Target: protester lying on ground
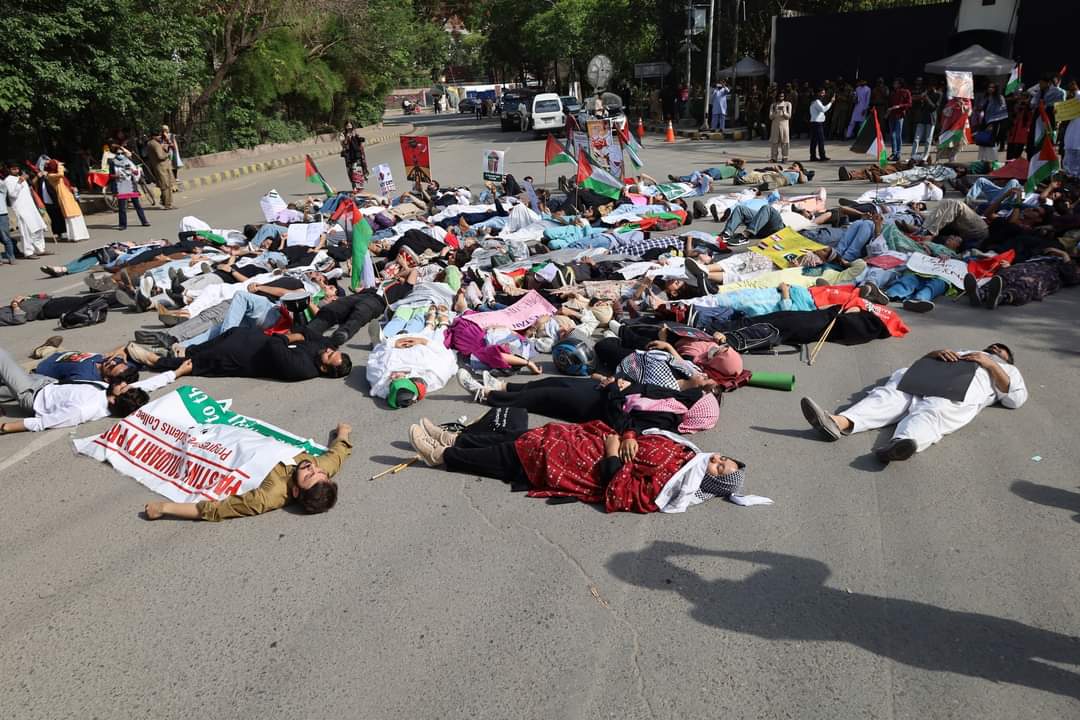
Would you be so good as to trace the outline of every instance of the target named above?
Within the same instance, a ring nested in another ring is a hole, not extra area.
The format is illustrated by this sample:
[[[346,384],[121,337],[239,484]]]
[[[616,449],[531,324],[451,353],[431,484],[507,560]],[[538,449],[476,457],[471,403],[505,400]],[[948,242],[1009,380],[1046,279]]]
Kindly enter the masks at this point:
[[[969,273],[964,278],[965,292],[972,306],[994,309],[1000,305],[1023,305],[1032,301],[1039,301],[1063,288],[1080,284],[1080,271],[1076,258],[1057,248],[1047,248],[1044,256],[1006,267],[1000,270],[984,284],[980,285],[973,274]]]
[[[316,339],[308,340],[299,334],[281,335],[268,335],[256,328],[235,327],[207,342],[184,348],[181,355],[165,358],[146,348],[137,348],[149,367],[164,369],[176,368],[191,360],[191,375],[218,377],[252,377],[291,382],[311,379],[316,377],[339,378],[347,377],[353,367],[348,354],[334,348],[328,341]]]
[[[688,361],[703,372],[723,390],[735,389],[732,384],[743,374],[743,361],[741,356],[727,344],[725,334],[717,331],[710,334],[689,326],[666,322],[660,325],[643,319],[619,325],[616,337],[607,337],[597,342],[594,348],[599,369],[606,371],[614,371],[628,355],[635,351],[659,350]]]
[[[116,299],[115,291],[114,292],[93,293],[71,296],[53,297],[44,293],[27,296],[17,295],[8,303],[0,307],[0,326],[22,325],[28,322],[40,320],[57,320],[63,315],[86,305],[99,297],[106,301],[110,309],[124,308],[123,304]]]
[[[144,510],[147,520],[154,520],[167,516],[192,520],[216,521],[257,515],[275,510],[290,504],[297,504],[307,515],[327,512],[337,503],[338,484],[332,479],[352,452],[351,425],[339,423],[334,432],[334,439],[325,453],[315,456],[305,453],[297,454],[289,463],[279,463],[273,467],[258,487],[240,495],[236,495],[217,501],[202,501],[195,503],[181,503],[156,501],[145,504]]]
[[[945,349],[931,352],[913,366],[895,371],[886,383],[873,389],[865,398],[838,414],[829,414],[810,398],[802,398],[802,409],[805,419],[826,438],[835,441],[847,435],[895,424],[896,428],[889,443],[873,451],[881,462],[906,460],[971,422],[982,409],[996,403],[1011,409],[1019,408],[1027,401],[1028,393],[1023,378],[1015,366],[1013,352],[1004,343],[994,343],[981,351],[956,351]],[[912,376],[909,382],[904,381],[909,372]]]
[[[423,461],[431,467],[445,464],[448,471],[495,478],[512,483],[528,483],[530,497],[566,497],[589,503],[603,503],[607,512],[683,512],[689,507],[719,496],[740,505],[768,501],[755,498],[748,501],[740,495],[745,479],[745,465],[724,455],[700,452],[695,445],[676,435],[661,432],[617,434],[600,420],[577,425],[551,423],[528,431],[525,424],[498,425],[498,410],[493,410],[482,420],[459,433],[448,433],[429,421],[410,427],[410,440]]]
[[[454,375],[457,370],[457,361],[453,351],[446,345],[446,325],[436,326],[437,316],[418,333],[397,335],[376,345],[367,360],[366,377],[371,389],[371,396],[385,399],[392,409],[404,408],[422,400],[428,393],[440,390]]]
[[[522,383],[511,383],[485,374],[479,382],[463,367],[456,375],[461,388],[473,394],[474,401],[493,407],[511,407],[569,422],[603,421],[619,432],[629,429],[639,432],[653,428],[688,434],[713,428],[719,418],[719,403],[702,376],[696,376],[699,385],[677,390],[610,377],[601,379],[572,377],[556,377]]]
[[[796,161],[785,167],[781,165],[769,165],[756,169],[747,169],[744,161],[740,159],[732,159],[731,164],[737,168],[733,182],[737,185],[748,185],[755,186],[760,190],[772,190],[782,187],[799,184],[806,183],[813,179],[815,173],[811,170],[806,170],[802,163]]]
[[[61,383],[52,377],[25,372],[5,349],[0,348],[0,402],[15,402],[22,411],[31,416],[24,419],[0,424],[0,433],[36,432],[56,427],[70,427],[111,416],[123,418],[149,402],[149,392],[165,386],[191,372],[191,363],[179,363],[173,370],[130,385],[122,381],[112,383],[92,382]]]
[[[33,373],[53,378],[60,382],[93,381],[103,381],[107,383],[118,383],[135,384],[139,378],[139,370],[126,353],[126,348],[122,346],[104,354],[70,351],[50,353],[34,368]]]

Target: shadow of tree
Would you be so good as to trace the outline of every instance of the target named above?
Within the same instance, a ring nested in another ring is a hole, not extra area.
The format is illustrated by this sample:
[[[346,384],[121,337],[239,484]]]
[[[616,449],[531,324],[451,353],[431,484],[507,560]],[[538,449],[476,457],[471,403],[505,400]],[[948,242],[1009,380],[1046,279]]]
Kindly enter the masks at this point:
[[[1017,480],[1010,487],[1011,492],[1028,501],[1052,507],[1064,509],[1078,514],[1073,516],[1073,521],[1080,522],[1080,493],[1022,480]]]
[[[1020,685],[1080,700],[1080,674],[1060,669],[1049,662],[1080,666],[1080,639],[990,615],[951,610],[915,601],[846,591],[826,586],[830,567],[817,560],[771,552],[712,551],[674,542],[656,541],[641,552],[616,553],[607,563],[608,570],[617,578],[646,589],[677,592],[693,605],[689,615],[704,625],[772,640],[848,643],[895,662],[935,672],[948,672],[997,682]],[[761,568],[744,580],[708,580],[679,566],[676,557],[714,558],[755,564]]]

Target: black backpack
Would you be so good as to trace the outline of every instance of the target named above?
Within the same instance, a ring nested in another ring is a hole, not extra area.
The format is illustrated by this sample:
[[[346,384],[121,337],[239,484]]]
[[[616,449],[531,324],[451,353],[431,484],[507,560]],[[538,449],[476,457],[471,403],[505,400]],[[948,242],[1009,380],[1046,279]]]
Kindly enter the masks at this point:
[[[61,315],[59,319],[60,326],[65,329],[84,327],[101,323],[106,320],[109,307],[108,301],[104,297],[96,296],[89,299],[83,304]]]
[[[779,329],[769,323],[754,323],[741,328],[731,330],[725,333],[727,344],[740,354],[768,352],[780,343],[781,338]]]

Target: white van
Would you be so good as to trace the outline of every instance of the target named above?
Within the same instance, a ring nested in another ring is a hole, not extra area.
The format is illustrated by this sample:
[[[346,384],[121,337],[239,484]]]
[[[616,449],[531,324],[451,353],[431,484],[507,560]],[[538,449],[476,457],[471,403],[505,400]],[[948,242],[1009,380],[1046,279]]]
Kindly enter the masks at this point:
[[[537,134],[544,134],[563,130],[566,122],[561,99],[557,93],[542,93],[534,96],[531,100],[525,104],[525,113],[522,124],[522,131],[531,130]]]

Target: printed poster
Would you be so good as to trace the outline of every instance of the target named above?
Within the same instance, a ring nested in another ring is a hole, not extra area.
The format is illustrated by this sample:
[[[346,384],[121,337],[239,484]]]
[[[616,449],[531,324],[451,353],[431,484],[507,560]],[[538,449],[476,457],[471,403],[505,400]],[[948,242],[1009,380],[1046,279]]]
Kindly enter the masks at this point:
[[[760,240],[750,248],[751,251],[769,258],[778,268],[785,269],[797,265],[800,256],[820,250],[826,247],[801,235],[790,228],[784,228],[778,232]]]
[[[505,151],[490,149],[486,149],[482,151],[482,167],[483,177],[484,181],[500,182],[504,179],[506,172],[505,161]]]
[[[971,72],[963,71],[952,71],[946,70],[947,98],[961,98],[970,100],[974,99],[974,89],[973,76]]]
[[[429,140],[427,136],[401,136],[400,145],[407,179],[411,182],[430,182],[431,178],[429,150]]]
[[[389,164],[379,164],[374,168],[378,183],[379,191],[381,195],[389,195],[396,192],[396,186],[394,182],[391,170]]]

